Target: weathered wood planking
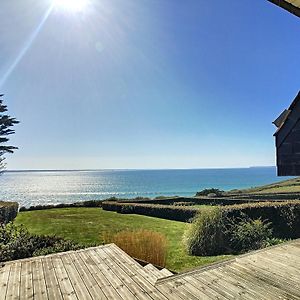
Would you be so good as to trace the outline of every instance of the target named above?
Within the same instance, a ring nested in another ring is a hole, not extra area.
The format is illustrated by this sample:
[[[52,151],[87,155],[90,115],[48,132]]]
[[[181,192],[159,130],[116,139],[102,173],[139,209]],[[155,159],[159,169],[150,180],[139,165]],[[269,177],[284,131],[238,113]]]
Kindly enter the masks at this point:
[[[189,299],[193,300],[232,299],[258,300],[283,299],[300,300],[300,240],[296,240],[281,245],[243,255],[229,261],[216,264],[176,275],[172,275],[168,270],[159,271],[152,264],[143,267],[114,244],[68,252],[4,263],[0,268],[0,300],[15,299],[34,299],[41,300],[70,299],[75,300],[114,299],[118,300],[127,299],[156,300],[165,299],[184,300]]]
[[[291,242],[246,254],[226,262],[218,263],[211,266],[198,269],[163,279],[158,279],[157,287],[164,286],[167,284],[177,286],[177,290],[182,291],[190,284],[195,288],[200,290],[212,299],[264,299],[268,300],[273,299],[300,299],[300,240],[296,240]]]

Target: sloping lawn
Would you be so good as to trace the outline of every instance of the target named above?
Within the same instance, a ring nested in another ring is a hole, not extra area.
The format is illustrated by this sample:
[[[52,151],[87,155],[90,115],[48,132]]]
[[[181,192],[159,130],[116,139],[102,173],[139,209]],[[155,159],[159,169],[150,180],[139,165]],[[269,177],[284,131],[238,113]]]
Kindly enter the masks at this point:
[[[97,208],[62,208],[58,209],[54,209],[35,211],[23,212],[19,213],[15,221],[16,224],[22,224],[26,226],[31,233],[40,234],[55,235],[86,244],[90,243],[103,244],[103,235],[112,233],[111,234],[124,230],[144,229],[156,231],[165,235],[168,241],[168,247],[167,268],[177,272],[211,263],[226,258],[226,256],[200,257],[195,257],[187,255],[184,250],[182,243],[183,233],[189,224],[179,222],[138,215],[125,215],[107,211]]]
[[[236,190],[235,193],[240,194],[252,194],[250,193],[258,194],[263,193],[261,194],[266,194],[271,193],[269,194],[284,193],[300,193],[300,177],[290,179],[270,184],[247,189]],[[230,190],[229,193],[233,193]]]

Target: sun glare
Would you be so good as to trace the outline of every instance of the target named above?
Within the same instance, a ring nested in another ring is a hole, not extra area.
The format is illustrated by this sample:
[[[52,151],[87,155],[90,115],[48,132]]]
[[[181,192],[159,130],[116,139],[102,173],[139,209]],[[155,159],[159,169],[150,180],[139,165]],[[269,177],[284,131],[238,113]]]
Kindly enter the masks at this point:
[[[79,12],[83,11],[87,4],[87,0],[54,0],[54,6],[58,8],[73,12]]]

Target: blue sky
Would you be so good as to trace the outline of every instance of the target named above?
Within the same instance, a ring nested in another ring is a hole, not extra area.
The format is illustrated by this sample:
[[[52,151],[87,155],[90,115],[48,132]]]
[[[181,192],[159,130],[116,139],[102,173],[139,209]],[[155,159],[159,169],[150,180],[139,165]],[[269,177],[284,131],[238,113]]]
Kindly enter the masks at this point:
[[[20,148],[16,153],[7,157],[8,169],[144,168],[183,168],[238,167],[275,164],[274,127],[271,123],[283,109],[287,107],[299,90],[300,69],[298,65],[300,49],[300,20],[265,0],[204,1],[200,0],[89,0],[82,11],[72,11],[56,6],[49,10],[53,0],[10,0],[1,2],[0,21],[0,88],[9,107],[9,112],[21,121],[16,130],[16,135],[10,140]]]

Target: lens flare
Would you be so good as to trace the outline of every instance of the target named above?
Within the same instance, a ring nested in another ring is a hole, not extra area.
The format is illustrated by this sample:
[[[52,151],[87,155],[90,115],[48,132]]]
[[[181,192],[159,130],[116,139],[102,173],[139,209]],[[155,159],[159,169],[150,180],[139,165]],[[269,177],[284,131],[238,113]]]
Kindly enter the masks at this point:
[[[80,12],[84,10],[87,4],[87,0],[54,0],[54,5],[56,8],[63,9],[67,11],[76,12]]]

